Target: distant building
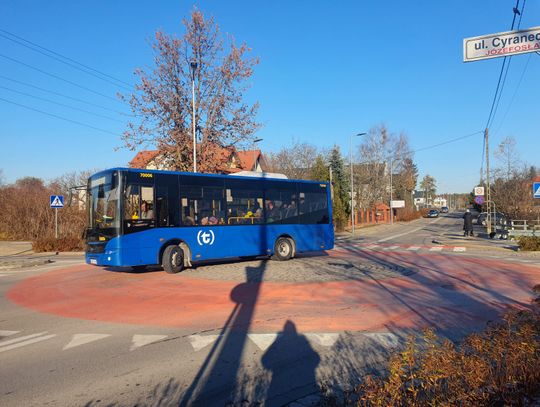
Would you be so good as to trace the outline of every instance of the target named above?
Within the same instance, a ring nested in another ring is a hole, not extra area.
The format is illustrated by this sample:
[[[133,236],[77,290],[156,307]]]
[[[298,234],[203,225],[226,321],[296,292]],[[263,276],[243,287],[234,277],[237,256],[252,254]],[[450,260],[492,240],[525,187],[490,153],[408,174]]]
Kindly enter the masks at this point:
[[[220,153],[224,159],[224,164],[219,172],[225,174],[234,173],[242,171],[266,172],[268,166],[261,150],[237,150],[233,147],[228,148],[221,148]],[[171,168],[166,157],[158,150],[148,150],[138,152],[134,158],[129,163],[129,167],[133,168],[165,170],[170,170]]]
[[[425,193],[426,192],[422,191],[415,190],[413,194],[413,202],[417,209],[423,207],[427,205],[425,197]]]
[[[436,197],[433,201],[433,205],[437,207],[447,207],[447,199],[446,199],[442,197]]]

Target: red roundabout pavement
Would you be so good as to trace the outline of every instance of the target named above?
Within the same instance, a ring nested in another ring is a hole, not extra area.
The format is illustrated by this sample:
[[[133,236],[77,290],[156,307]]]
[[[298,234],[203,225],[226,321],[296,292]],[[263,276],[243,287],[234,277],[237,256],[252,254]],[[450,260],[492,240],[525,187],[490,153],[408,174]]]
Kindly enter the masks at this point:
[[[255,331],[279,331],[286,319],[292,320],[300,330],[325,332],[349,330],[381,331],[432,326],[442,329],[467,328],[476,326],[496,317],[510,305],[524,307],[529,305],[532,294],[531,287],[540,282],[538,269],[508,262],[432,254],[376,253],[368,254],[349,254],[336,251],[329,253],[331,257],[342,258],[348,256],[360,263],[362,258],[396,263],[417,268],[417,272],[409,276],[376,280],[365,277],[353,280],[309,283],[243,282],[207,280],[184,274],[170,275],[163,272],[152,272],[137,274],[114,272],[91,266],[82,265],[48,272],[25,280],[10,289],[6,296],[14,303],[44,313],[79,319],[164,327],[179,327],[197,330],[221,328],[229,320],[230,326]],[[239,262],[238,267],[250,268]]]

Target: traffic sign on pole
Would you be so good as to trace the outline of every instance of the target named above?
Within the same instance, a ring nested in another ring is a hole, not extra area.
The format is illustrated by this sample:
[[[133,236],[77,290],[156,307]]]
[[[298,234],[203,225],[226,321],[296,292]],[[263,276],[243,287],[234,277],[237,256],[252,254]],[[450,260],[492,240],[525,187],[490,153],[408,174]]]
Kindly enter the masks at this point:
[[[474,188],[474,192],[475,196],[483,196],[484,194],[484,187],[479,186]]]
[[[534,182],[533,185],[533,198],[540,198],[540,182]]]
[[[53,208],[63,208],[64,206],[64,197],[61,195],[51,195],[50,198],[50,207]]]
[[[485,202],[484,197],[482,196],[477,196],[474,198],[474,202],[479,205],[483,205]]]

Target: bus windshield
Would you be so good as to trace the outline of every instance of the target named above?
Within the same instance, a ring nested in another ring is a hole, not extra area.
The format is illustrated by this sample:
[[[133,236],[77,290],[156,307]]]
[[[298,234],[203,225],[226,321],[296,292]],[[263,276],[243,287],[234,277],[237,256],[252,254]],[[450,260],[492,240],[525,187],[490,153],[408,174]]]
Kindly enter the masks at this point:
[[[91,231],[96,232],[100,235],[111,237],[118,235],[120,228],[119,192],[118,177],[116,172],[107,174],[94,176],[90,178],[88,187],[89,203],[88,207],[89,211],[89,227]]]

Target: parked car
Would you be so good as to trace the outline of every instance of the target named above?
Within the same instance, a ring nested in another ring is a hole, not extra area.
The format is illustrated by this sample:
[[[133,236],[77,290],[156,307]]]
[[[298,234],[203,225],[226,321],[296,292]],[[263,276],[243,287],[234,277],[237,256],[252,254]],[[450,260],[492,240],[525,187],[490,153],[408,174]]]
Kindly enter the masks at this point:
[[[434,209],[432,209],[427,213],[426,217],[431,218],[435,218],[439,216],[439,211]]]
[[[496,216],[496,224],[499,225],[507,225],[510,221],[510,220],[505,214],[497,212],[498,213],[492,213],[492,223],[495,224],[495,219],[494,219]],[[481,212],[477,218],[476,223],[479,225],[486,226],[487,222],[487,212]]]
[[[441,208],[441,213],[447,213],[449,212],[449,208],[445,206],[444,206],[442,207]]]

